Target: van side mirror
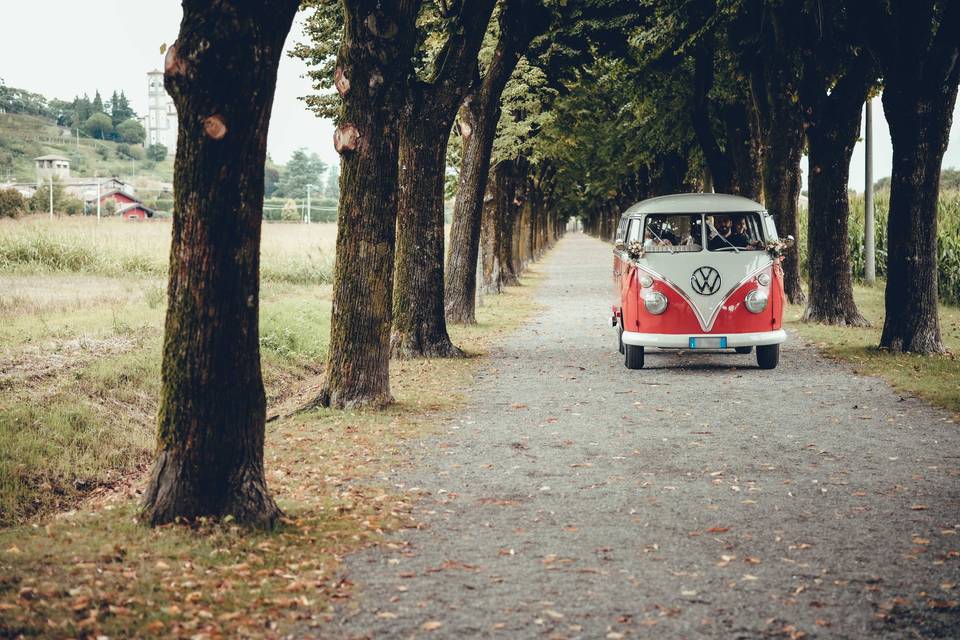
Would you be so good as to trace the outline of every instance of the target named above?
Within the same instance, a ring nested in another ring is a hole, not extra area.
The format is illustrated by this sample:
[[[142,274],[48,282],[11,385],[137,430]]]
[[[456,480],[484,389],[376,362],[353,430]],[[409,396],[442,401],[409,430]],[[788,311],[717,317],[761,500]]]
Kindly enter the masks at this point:
[[[621,239],[615,241],[614,246],[615,250],[621,251],[625,249],[625,244],[623,240]]]

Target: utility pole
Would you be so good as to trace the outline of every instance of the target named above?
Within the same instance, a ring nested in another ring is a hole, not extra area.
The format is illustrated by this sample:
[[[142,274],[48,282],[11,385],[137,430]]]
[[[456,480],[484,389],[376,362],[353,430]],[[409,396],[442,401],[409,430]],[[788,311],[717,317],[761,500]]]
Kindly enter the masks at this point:
[[[52,173],[49,177],[49,216],[51,221],[53,221],[54,214],[53,207],[53,178]]]
[[[869,285],[875,284],[876,277],[875,248],[873,174],[873,141],[872,118],[872,101],[869,96],[866,101],[865,130],[865,185],[864,208],[865,215],[864,230],[864,280]]]
[[[99,223],[101,219],[101,183],[99,178],[97,175],[97,222]]]
[[[315,186],[311,184],[306,185],[307,191],[306,209],[305,220],[308,225],[311,221],[311,189]]]

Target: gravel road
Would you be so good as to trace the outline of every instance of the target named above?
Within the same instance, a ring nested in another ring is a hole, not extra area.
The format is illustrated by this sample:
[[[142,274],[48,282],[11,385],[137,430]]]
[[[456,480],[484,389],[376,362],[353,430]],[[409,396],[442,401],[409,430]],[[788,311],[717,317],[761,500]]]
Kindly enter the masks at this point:
[[[415,514],[424,527],[395,534],[383,546],[348,557],[342,573],[356,588],[320,636],[344,638],[868,638],[960,638],[960,502],[960,431],[949,415],[825,359],[792,334],[776,371],[759,371],[753,355],[648,353],[644,370],[626,371],[609,325],[611,256],[609,246],[580,234],[570,234],[537,267],[546,277],[536,296],[546,309],[509,338],[485,362],[470,392],[471,404],[434,438],[410,444],[417,462],[386,479],[398,489],[422,495]]]

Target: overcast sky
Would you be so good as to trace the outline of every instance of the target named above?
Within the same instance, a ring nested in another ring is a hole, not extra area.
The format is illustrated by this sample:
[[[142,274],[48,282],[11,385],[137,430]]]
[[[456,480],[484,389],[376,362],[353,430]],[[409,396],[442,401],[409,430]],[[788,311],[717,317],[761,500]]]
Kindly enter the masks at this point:
[[[180,3],[174,0],[55,0],[43,2],[4,0],[0,23],[0,76],[8,85],[67,100],[86,92],[92,97],[97,89],[106,101],[113,90],[124,91],[138,115],[145,115],[147,103],[147,71],[162,68],[161,43],[171,44],[176,38],[182,13]],[[318,153],[328,163],[337,162],[338,157],[332,145],[333,127],[331,122],[317,119],[298,98],[311,92],[310,82],[305,78],[306,66],[299,60],[284,56],[281,61],[268,143],[269,152],[275,161],[285,163],[295,149],[302,146]],[[302,13],[287,40],[288,51],[301,38]]]
[[[6,0],[0,30],[0,75],[8,85],[63,99],[100,90],[105,100],[113,90],[125,92],[138,114],[145,115],[147,98],[146,71],[162,67],[161,44],[175,41],[181,15],[180,3],[174,0],[61,0],[25,2]],[[268,144],[269,152],[275,161],[285,163],[295,149],[302,146],[316,152],[329,163],[338,161],[332,144],[333,126],[329,121],[319,120],[305,109],[299,97],[311,92],[310,82],[304,77],[306,68],[300,61],[284,56],[281,62]],[[892,151],[880,100],[874,101],[875,148],[874,179],[890,175]],[[943,166],[960,168],[960,107],[959,102]],[[854,152],[850,175],[850,187],[862,192],[864,181],[863,143]],[[288,49],[303,36],[299,25],[303,16],[299,16],[287,41]]]

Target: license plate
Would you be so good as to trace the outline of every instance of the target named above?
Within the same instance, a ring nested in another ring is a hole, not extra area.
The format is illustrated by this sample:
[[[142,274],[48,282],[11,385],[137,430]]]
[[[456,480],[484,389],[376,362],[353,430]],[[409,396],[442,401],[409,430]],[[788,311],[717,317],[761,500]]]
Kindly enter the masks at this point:
[[[722,349],[727,348],[727,337],[691,337],[689,340],[689,348],[694,349]]]

